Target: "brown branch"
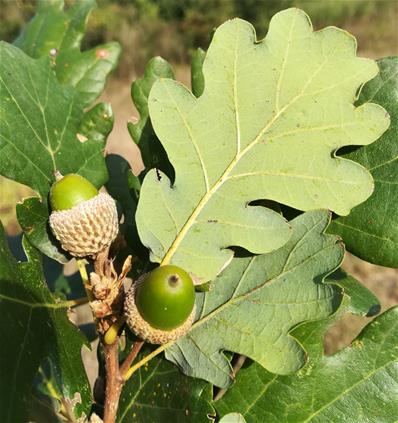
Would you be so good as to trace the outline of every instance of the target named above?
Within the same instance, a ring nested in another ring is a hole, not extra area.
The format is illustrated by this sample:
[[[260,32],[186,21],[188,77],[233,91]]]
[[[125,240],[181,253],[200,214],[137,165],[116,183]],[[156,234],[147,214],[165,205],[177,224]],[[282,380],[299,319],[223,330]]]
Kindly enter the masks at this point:
[[[120,368],[120,373],[123,377],[129,368],[143,346],[144,345],[144,341],[136,341],[133,345],[133,346],[131,350],[126,358],[122,364]]]
[[[237,355],[239,356],[234,357],[234,364],[232,370],[232,375],[233,379],[234,379],[246,360],[246,356],[242,355]],[[220,388],[215,395],[213,401],[215,402],[221,399],[227,391],[228,390],[224,388]]]
[[[119,366],[119,353],[118,348],[119,338],[118,333],[120,328],[124,321],[122,314],[122,309],[124,294],[123,285],[123,281],[127,273],[131,267],[131,255],[127,258],[123,266],[122,273],[118,275],[113,265],[113,260],[108,259],[109,248],[98,254],[94,261],[94,266],[95,272],[90,273],[90,290],[94,298],[90,303],[96,322],[97,331],[101,334],[101,342],[105,355],[105,365],[106,377],[105,398],[103,423],[115,423],[116,419],[119,401],[124,381]],[[133,360],[138,353],[140,347],[134,345],[132,350],[126,360]]]
[[[118,338],[113,344],[109,345],[103,343],[103,347],[105,352],[106,383],[104,415],[103,422],[106,423],[115,423],[119,400],[123,384],[123,380],[120,375],[118,359]]]

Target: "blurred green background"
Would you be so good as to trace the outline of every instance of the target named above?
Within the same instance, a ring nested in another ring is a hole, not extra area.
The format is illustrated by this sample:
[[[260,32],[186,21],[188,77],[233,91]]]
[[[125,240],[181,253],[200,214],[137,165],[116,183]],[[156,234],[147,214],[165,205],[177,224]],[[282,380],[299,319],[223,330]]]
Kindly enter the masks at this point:
[[[127,77],[141,73],[147,61],[155,55],[161,55],[169,61],[180,65],[188,62],[190,53],[196,47],[207,48],[212,30],[226,20],[238,16],[251,22],[255,27],[260,38],[265,36],[270,19],[277,11],[294,6],[304,9],[310,16],[316,29],[332,24],[350,30],[358,38],[359,46],[365,47],[367,55],[373,55],[377,53],[378,57],[398,53],[398,0],[97,0],[98,8],[91,15],[84,44],[85,49],[105,41],[116,40],[122,44],[123,53],[117,75]],[[17,36],[22,25],[34,14],[36,0],[0,0],[0,16],[2,23],[0,27],[0,38],[10,42]],[[71,4],[73,0],[66,0],[66,5]]]

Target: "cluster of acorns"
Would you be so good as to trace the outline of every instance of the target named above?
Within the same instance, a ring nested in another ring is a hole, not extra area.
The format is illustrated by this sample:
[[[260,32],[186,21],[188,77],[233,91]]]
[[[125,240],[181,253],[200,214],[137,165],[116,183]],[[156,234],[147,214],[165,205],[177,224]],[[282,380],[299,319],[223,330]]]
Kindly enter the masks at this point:
[[[116,205],[112,197],[105,193],[98,193],[97,189],[85,178],[76,174],[69,174],[63,177],[59,174],[57,180],[52,186],[50,192],[50,202],[52,210],[49,221],[52,232],[61,244],[62,248],[75,257],[89,257],[94,259],[102,252],[107,250],[118,234],[118,221]],[[165,265],[141,276],[132,286],[125,296],[124,310],[127,324],[134,333],[142,339],[153,344],[162,344],[175,339],[185,334],[190,328],[195,316],[195,288],[191,277],[185,270],[173,265]]]

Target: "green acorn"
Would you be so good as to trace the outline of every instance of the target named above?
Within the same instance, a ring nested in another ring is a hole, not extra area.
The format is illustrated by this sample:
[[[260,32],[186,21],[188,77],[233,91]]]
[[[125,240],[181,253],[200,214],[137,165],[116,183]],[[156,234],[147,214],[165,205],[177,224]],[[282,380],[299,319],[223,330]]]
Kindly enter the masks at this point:
[[[88,257],[95,258],[101,252],[108,248],[118,234],[118,221],[116,205],[112,197],[105,193],[98,193],[97,189],[85,178],[76,174],[69,174],[64,176],[57,174],[57,180],[50,189],[50,203],[52,210],[49,221],[50,227],[56,238],[60,241],[62,248],[75,257]]]
[[[162,344],[178,338],[188,332],[192,325],[195,315],[195,289],[193,281],[189,274],[179,267],[172,265],[161,266],[139,278],[132,286],[126,296],[125,307],[126,322],[132,331],[142,339],[153,344]]]

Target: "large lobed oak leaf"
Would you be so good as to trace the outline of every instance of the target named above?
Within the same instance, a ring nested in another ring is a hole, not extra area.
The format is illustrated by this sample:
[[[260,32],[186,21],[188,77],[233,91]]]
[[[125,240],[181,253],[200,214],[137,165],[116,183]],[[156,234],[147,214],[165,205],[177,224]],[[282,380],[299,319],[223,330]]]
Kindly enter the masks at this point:
[[[161,171],[153,169],[147,175],[142,186],[137,213],[138,230],[142,241],[151,250],[151,260],[164,264],[172,263],[185,268],[204,282],[212,279],[232,260],[233,252],[227,247],[240,246],[254,253],[266,253],[282,246],[290,236],[289,227],[280,215],[266,208],[249,204],[257,200],[273,200],[304,211],[319,208],[327,208],[341,215],[349,214],[350,209],[368,198],[373,189],[372,177],[364,167],[335,155],[336,150],[345,145],[364,145],[375,141],[389,126],[389,116],[381,106],[369,103],[356,108],[353,104],[362,85],[377,74],[378,68],[374,61],[356,57],[356,40],[345,31],[332,27],[314,33],[308,15],[297,9],[289,9],[273,16],[266,39],[258,42],[252,25],[238,18],[225,22],[215,33],[203,64],[204,91],[198,99],[181,84],[169,79],[160,79],[154,84],[149,97],[149,111],[152,124],[175,170],[175,180],[171,181]]]

